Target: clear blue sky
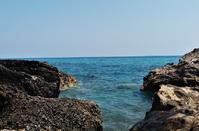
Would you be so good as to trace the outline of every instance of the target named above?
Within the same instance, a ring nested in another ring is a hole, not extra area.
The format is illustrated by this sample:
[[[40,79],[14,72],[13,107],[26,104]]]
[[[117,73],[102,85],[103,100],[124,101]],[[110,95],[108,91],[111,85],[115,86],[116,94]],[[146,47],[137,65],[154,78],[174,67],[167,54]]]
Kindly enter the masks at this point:
[[[0,0],[0,57],[65,57],[88,56],[117,56],[152,55],[181,55],[195,47],[199,47],[199,0]]]

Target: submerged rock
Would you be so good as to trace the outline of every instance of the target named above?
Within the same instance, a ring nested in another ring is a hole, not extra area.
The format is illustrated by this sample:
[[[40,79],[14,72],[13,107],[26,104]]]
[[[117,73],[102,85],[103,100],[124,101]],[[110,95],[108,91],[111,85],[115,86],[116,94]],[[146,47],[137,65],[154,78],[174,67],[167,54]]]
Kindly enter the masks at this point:
[[[48,65],[48,64],[35,61],[11,60],[1,60],[0,63],[0,130],[10,130],[14,129],[17,130],[21,129],[33,131],[34,130],[72,130],[77,131],[81,130],[102,131],[101,120],[101,114],[98,106],[94,102],[78,100],[66,98],[63,99],[55,98],[59,96],[60,85],[63,85],[68,82],[66,78],[70,76],[58,71],[55,67]],[[70,82],[74,82],[72,79]]]
[[[161,68],[151,71],[144,79],[143,86],[141,90],[146,91],[150,91],[154,93],[152,107],[150,111],[146,113],[146,115],[144,119],[133,126],[130,130],[133,131],[174,131],[178,130],[189,131],[199,131],[199,101],[198,103],[199,97],[199,49],[195,49],[189,53],[184,55],[180,60],[178,64],[173,64],[167,65]]]

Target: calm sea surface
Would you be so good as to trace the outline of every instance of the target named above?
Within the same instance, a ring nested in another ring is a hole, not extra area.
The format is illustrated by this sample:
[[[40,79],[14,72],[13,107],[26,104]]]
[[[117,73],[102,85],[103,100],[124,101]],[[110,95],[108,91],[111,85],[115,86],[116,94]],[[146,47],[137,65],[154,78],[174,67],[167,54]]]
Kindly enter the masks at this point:
[[[144,93],[139,90],[140,86],[143,82],[143,78],[149,71],[153,69],[164,65],[165,64],[173,62],[175,63],[178,62],[179,56],[159,57],[150,57],[107,57],[85,58],[43,58],[35,59],[33,60],[45,61],[59,68],[59,70],[63,71],[72,75],[76,77],[78,84],[76,87],[68,89],[68,90],[61,92],[60,97],[67,97],[72,98],[92,100],[96,102],[100,107],[102,112],[103,122],[103,126],[105,131],[126,131],[134,124],[144,118],[145,112],[149,110],[151,106],[151,98]]]

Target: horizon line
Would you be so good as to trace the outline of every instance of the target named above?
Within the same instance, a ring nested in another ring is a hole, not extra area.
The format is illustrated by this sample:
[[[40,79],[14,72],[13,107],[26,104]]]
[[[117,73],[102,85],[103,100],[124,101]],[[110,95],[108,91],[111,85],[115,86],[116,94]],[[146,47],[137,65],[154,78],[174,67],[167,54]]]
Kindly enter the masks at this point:
[[[119,56],[49,56],[43,57],[45,56],[37,57],[32,56],[34,57],[0,57],[0,59],[45,59],[52,58],[56,59],[55,58],[59,59],[64,58],[120,58],[135,57],[179,57],[183,55],[134,55],[130,56],[126,55],[122,56],[117,55]]]

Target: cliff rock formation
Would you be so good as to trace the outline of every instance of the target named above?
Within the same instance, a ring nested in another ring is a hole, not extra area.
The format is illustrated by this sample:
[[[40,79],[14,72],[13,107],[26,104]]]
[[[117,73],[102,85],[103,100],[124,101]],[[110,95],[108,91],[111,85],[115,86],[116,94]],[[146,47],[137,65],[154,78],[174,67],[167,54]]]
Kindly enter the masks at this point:
[[[174,131],[178,130],[189,131],[198,131],[199,129],[199,70],[199,49],[195,49],[191,52],[186,54],[180,59],[178,64],[168,64],[163,67],[156,69],[152,71],[144,78],[144,82],[141,91],[149,91],[154,93],[152,107],[150,111],[146,113],[146,115],[144,119],[133,126],[130,130],[133,131]]]

